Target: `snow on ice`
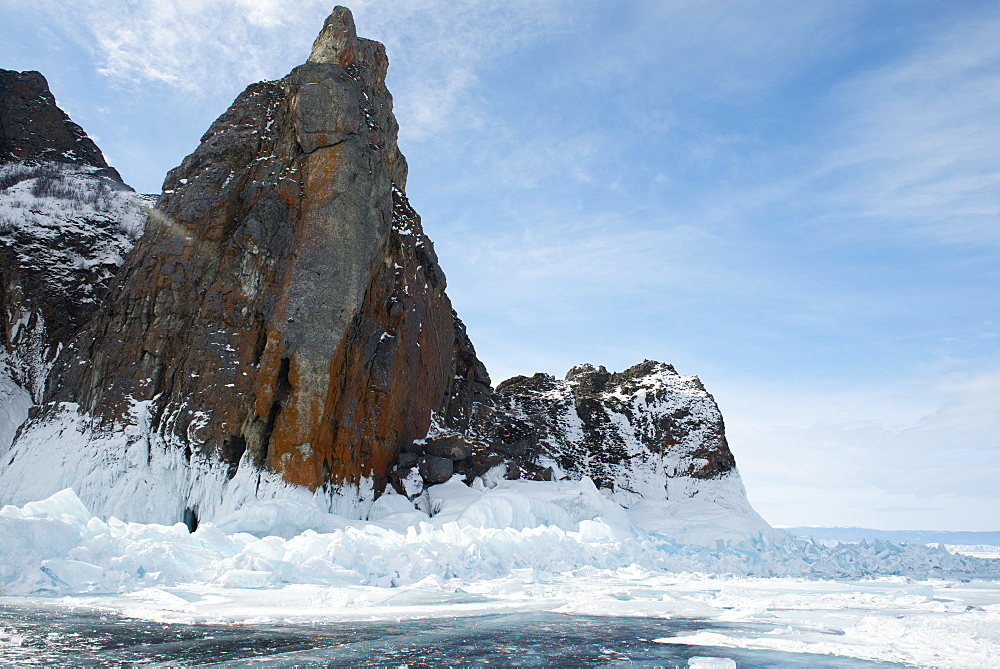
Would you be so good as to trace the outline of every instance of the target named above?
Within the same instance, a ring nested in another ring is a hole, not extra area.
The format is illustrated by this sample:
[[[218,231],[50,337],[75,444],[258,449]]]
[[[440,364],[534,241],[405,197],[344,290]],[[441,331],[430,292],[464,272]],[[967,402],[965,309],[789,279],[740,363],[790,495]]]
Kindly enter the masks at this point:
[[[365,507],[365,520],[325,512],[308,499],[288,497],[250,502],[191,533],[182,522],[171,526],[95,518],[70,488],[43,500],[0,509],[0,587],[9,596],[29,601],[96,607],[139,618],[183,622],[282,622],[478,615],[508,611],[550,611],[594,615],[678,617],[745,623],[734,632],[701,632],[658,642],[802,652],[924,664],[983,665],[1000,663],[1000,562],[953,554],[941,547],[874,542],[831,545],[799,539],[772,529],[755,514],[713,502],[691,499],[642,503],[626,510],[608,499],[590,480],[550,482],[500,481],[468,487],[457,478],[430,489],[417,506],[399,494],[386,494]]]

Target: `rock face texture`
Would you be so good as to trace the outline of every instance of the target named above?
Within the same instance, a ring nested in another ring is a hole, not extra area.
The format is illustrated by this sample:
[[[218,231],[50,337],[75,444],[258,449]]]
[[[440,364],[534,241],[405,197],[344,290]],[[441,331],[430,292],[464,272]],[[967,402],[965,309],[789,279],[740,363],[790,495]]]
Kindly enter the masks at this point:
[[[112,279],[143,228],[145,199],[127,187],[87,135],[58,108],[41,73],[0,70],[0,453],[8,447],[14,431],[25,417],[26,406],[41,401],[48,372],[59,350],[75,336],[97,308]]]
[[[82,133],[34,86],[41,75],[17,74],[7,83],[0,152],[18,163],[0,169],[0,185],[14,197],[35,197],[53,184],[96,202],[85,215],[24,223],[4,218],[2,291],[8,375],[36,406],[0,462],[0,503],[23,503],[71,486],[95,513],[148,523],[218,519],[246,502],[287,495],[309,497],[331,511],[364,514],[363,505],[348,508],[346,489],[379,495],[388,485],[413,499],[458,473],[469,483],[507,478],[552,479],[590,477],[619,503],[693,495],[714,480],[738,481],[718,407],[696,377],[681,377],[667,364],[647,361],[615,375],[587,364],[573,368],[563,382],[544,374],[507,380],[495,390],[447,296],[444,274],[405,193],[407,166],[396,145],[397,126],[385,82],[387,59],[382,44],[357,37],[350,11],[338,6],[327,19],[307,61],[280,80],[253,84],[211,125],[197,149],[169,174],[139,242],[137,201]],[[51,211],[73,209],[64,201]]]
[[[50,379],[47,400],[55,406],[75,405],[105,432],[121,431],[132,406],[142,402],[154,440],[193,459],[225,464],[231,478],[242,465],[277,473],[286,483],[313,488],[372,479],[381,489],[389,466],[403,446],[426,434],[434,412],[451,425],[468,419],[475,386],[490,383],[451,307],[434,251],[405,195],[406,164],[396,145],[397,126],[384,82],[388,62],[382,44],[357,37],[350,11],[338,7],[328,18],[308,60],[283,79],[251,85],[209,129],[197,150],[167,175],[163,191],[140,242],[111,289],[105,310],[63,351]]]

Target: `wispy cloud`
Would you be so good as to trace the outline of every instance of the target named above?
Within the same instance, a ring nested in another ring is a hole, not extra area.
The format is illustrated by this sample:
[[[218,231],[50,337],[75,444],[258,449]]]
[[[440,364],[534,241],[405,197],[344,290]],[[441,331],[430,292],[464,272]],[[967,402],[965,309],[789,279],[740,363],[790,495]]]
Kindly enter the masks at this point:
[[[905,56],[859,76],[832,91],[831,101],[841,116],[829,129],[835,148],[821,175],[841,185],[835,203],[843,207],[838,218],[857,217],[863,225],[883,230],[915,232],[943,242],[974,243],[1000,247],[1000,132],[1000,43],[995,39],[1000,29],[1000,19],[954,22],[939,34],[921,41]]]
[[[327,0],[300,0],[292,6],[277,0],[147,0],[139,4],[125,0],[81,0],[72,3],[49,0],[34,7],[92,52],[101,73],[123,84],[159,83],[189,94],[208,95],[222,83],[228,92],[257,80],[282,77],[290,68],[304,61],[312,41],[333,4]],[[413,0],[389,3],[378,0],[359,0],[350,3],[361,35],[386,43],[393,63],[389,76],[396,92],[405,135],[418,140],[474,120],[475,110],[468,96],[477,84],[477,70],[484,62],[572,22],[564,11],[571,3],[562,0],[452,3],[441,0]]]
[[[39,5],[39,9],[47,11],[49,20],[64,26],[63,31],[90,47],[102,73],[121,82],[165,84],[186,92],[206,93],[222,81],[246,84],[276,75],[275,68],[303,60],[311,43],[309,35],[317,32],[329,7],[323,0],[306,0],[296,3],[296,11],[288,11],[287,4],[271,0],[210,0],[198,1],[148,0],[139,4],[122,0],[82,0],[72,3],[50,1]]]
[[[492,61],[556,32],[572,29],[578,4],[565,0],[515,0],[454,3],[443,0],[407,0],[389,3],[379,0],[350,3],[361,33],[385,44],[390,55],[389,84],[394,93],[403,142],[431,140],[478,124],[483,111],[475,94],[481,68]]]

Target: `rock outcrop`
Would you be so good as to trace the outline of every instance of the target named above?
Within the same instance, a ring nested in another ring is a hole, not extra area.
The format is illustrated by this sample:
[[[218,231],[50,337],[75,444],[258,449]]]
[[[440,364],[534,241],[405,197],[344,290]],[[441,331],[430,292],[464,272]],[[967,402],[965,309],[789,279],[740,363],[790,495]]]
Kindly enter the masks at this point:
[[[418,465],[422,475],[429,462],[447,458],[453,471],[464,475],[468,483],[479,477],[549,480],[587,476],[625,507],[641,499],[667,499],[685,497],[697,492],[706,480],[735,475],[735,462],[726,440],[722,415],[713,399],[696,376],[680,376],[671,365],[648,360],[617,374],[588,364],[573,367],[562,381],[546,374],[514,377],[499,384],[495,392],[483,395],[475,404],[472,420],[463,433],[441,425],[402,456],[392,478],[399,492],[414,497],[424,489],[411,470]]]
[[[406,163],[396,146],[397,126],[384,80],[388,63],[382,44],[357,37],[350,11],[338,6],[328,18],[307,61],[281,80],[250,85],[209,129],[198,148],[169,174],[145,233],[112,286],[105,308],[63,351],[51,375],[46,399],[51,406],[28,423],[23,443],[35,450],[59,447],[38,441],[54,420],[66,421],[67,406],[88,419],[88,442],[98,435],[124,435],[141,423],[145,448],[183,454],[181,466],[220,465],[232,479],[240,467],[277,474],[284,483],[316,490],[331,485],[373,483],[377,493],[402,447],[427,434],[433,415],[456,427],[469,419],[476,390],[488,388],[489,380],[450,304],[435,253],[405,195]],[[180,491],[187,507],[208,505],[190,491]]]
[[[46,378],[59,350],[71,340],[94,313],[109,284],[143,228],[145,199],[123,183],[115,170],[109,167],[93,141],[58,107],[41,73],[0,70],[0,454],[9,446],[15,429],[25,419],[27,407],[42,400]]]
[[[58,107],[44,77],[37,71],[18,72],[0,69],[0,163],[37,162],[50,161],[100,168],[121,185],[122,181],[116,170],[108,166],[102,153],[80,126],[73,122],[65,112]]]
[[[0,464],[0,503],[23,503],[71,486],[95,513],[146,522],[216,520],[247,502],[277,496],[307,497],[332,511],[364,514],[354,494],[370,501],[388,486],[418,501],[428,487],[461,475],[469,484],[507,478],[555,479],[588,477],[625,507],[639,500],[691,496],[723,480],[722,495],[743,495],[717,406],[696,377],[681,377],[667,364],[647,361],[615,375],[587,364],[573,368],[563,382],[545,374],[509,379],[495,390],[447,296],[444,273],[405,193],[407,166],[396,145],[397,127],[385,81],[388,62],[382,44],[357,37],[350,11],[338,6],[327,19],[307,61],[280,80],[253,84],[212,124],[198,148],[168,175],[141,239],[115,273],[136,232],[113,217],[61,241],[63,274],[41,267],[41,251],[33,256],[38,269],[4,274],[7,352],[26,350],[15,338],[44,322],[37,358],[45,362],[29,385],[37,406]],[[2,151],[21,160],[72,159],[80,176],[99,180],[117,195],[127,191],[79,128],[43,105],[46,95],[25,93],[14,107],[38,116],[5,125]],[[113,262],[85,252],[104,228],[126,237],[100,241]],[[20,276],[37,272],[48,289]],[[6,254],[31,245],[19,237]],[[18,92],[34,79],[20,75]],[[63,129],[44,130],[58,117]],[[85,305],[78,313],[65,300]]]

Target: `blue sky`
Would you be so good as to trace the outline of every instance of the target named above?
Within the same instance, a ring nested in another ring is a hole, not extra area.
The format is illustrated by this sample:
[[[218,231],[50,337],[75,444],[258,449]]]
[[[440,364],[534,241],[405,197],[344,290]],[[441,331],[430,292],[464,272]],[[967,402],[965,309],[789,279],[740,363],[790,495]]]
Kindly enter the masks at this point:
[[[452,298],[495,381],[540,370],[562,376],[571,365],[587,361],[619,371],[647,357],[669,361],[683,374],[699,374],[724,411],[731,443],[753,503],[771,523],[977,530],[1000,529],[1000,38],[1000,3],[907,0],[802,2],[395,1],[351,3],[360,34],[386,43],[402,148],[410,165],[408,193],[436,246]],[[61,105],[89,132],[132,186],[157,193],[164,174],[194,148],[208,126],[249,82],[280,77],[304,59],[332,3],[309,0],[74,0],[1,0],[0,68],[42,70]]]

